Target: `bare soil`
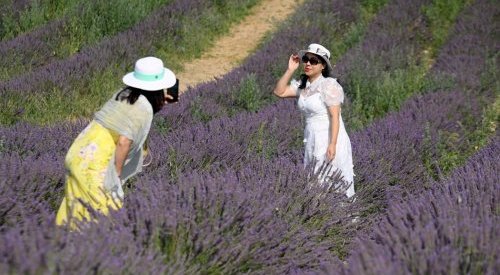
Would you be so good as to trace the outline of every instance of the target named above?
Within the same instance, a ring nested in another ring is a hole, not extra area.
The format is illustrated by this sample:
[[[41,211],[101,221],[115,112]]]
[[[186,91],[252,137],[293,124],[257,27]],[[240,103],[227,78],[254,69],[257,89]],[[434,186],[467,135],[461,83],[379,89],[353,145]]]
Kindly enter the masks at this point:
[[[255,6],[245,18],[237,24],[233,26],[228,34],[218,39],[210,49],[199,58],[186,63],[182,71],[177,73],[177,77],[182,80],[180,86],[180,91],[183,92],[190,86],[195,86],[201,83],[210,81],[227,73],[237,66],[250,54],[254,51],[268,32],[274,31],[276,27],[292,13],[305,0],[264,0]]]

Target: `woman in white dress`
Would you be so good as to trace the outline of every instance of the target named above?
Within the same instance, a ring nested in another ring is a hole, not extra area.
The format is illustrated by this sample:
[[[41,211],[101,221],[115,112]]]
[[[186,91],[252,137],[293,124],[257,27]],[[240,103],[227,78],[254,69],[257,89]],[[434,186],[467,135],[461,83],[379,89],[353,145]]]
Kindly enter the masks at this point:
[[[297,54],[292,54],[289,59],[287,70],[279,80],[274,90],[275,95],[282,98],[298,98],[299,109],[304,113],[306,120],[304,135],[305,148],[304,161],[305,166],[314,165],[316,171],[323,170],[324,164],[328,164],[327,174],[320,177],[321,182],[328,181],[329,176],[339,172],[345,184],[345,193],[349,198],[355,194],[353,177],[354,179],[351,144],[345,129],[341,114],[341,105],[344,99],[343,87],[331,76],[332,68],[330,61],[330,52],[320,44],[310,44],[307,50],[302,50]],[[304,65],[304,72],[299,80],[290,81],[294,73],[298,68],[301,60]]]

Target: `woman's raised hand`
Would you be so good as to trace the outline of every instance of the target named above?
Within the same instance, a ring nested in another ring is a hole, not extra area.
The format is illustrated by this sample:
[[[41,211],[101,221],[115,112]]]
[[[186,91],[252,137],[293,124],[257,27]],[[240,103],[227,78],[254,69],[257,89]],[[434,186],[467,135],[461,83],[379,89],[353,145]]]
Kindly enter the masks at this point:
[[[283,75],[278,81],[273,92],[276,96],[281,97],[296,97],[297,95],[296,91],[288,84],[293,75],[295,70],[299,67],[299,56],[296,54],[292,54],[289,59],[288,67],[284,74]]]
[[[288,68],[290,70],[294,71],[298,68],[300,63],[300,59],[298,55],[296,54],[292,54],[289,59]]]

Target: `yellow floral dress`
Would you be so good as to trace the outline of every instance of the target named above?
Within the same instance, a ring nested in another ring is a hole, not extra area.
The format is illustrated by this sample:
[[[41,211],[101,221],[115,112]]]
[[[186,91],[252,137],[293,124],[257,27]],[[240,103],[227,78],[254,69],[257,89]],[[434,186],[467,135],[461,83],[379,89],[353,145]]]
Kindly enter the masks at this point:
[[[92,211],[96,211],[107,216],[110,209],[118,209],[122,207],[123,193],[121,183],[142,170],[143,159],[145,152],[143,148],[150,129],[153,115],[152,106],[144,96],[140,96],[134,104],[129,104],[124,100],[120,100],[119,96],[127,97],[127,93],[113,94],[113,96],[95,115],[94,119],[78,136],[69,149],[65,159],[66,174],[65,195],[56,216],[56,225],[68,225],[73,229],[77,229],[79,221],[93,221]],[[122,169],[121,180],[117,173],[114,160],[116,144],[120,135],[124,136],[131,140],[132,144]]]
[[[70,148],[65,159],[65,165],[67,169],[65,191],[65,196],[56,217],[56,223],[59,225],[65,224],[71,217],[78,220],[92,220],[88,208],[101,212],[103,215],[108,213],[109,208],[116,209],[121,208],[121,201],[112,198],[106,191],[104,187],[104,180],[109,163],[114,155],[118,135],[108,130],[93,120],[78,136]]]

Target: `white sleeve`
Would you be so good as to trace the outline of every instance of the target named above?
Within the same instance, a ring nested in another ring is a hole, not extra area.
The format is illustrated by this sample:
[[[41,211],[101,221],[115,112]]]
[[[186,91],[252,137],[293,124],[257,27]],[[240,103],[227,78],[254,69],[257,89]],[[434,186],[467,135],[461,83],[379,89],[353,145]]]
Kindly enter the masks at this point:
[[[295,80],[297,79],[292,79],[290,83],[290,87],[294,90],[297,96],[299,95],[299,91],[300,81]]]
[[[342,86],[333,78],[327,78],[322,84],[320,90],[321,93],[324,101],[327,106],[333,106],[342,104],[344,100],[344,94]]]

